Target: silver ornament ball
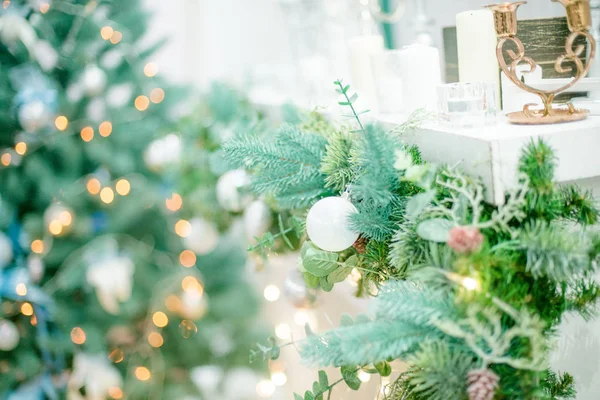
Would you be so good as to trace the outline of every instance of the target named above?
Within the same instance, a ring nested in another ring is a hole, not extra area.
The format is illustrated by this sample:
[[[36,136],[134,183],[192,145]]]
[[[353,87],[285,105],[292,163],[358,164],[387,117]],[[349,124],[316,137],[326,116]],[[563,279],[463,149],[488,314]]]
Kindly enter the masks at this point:
[[[91,96],[96,96],[102,93],[106,86],[107,82],[107,76],[105,72],[95,64],[89,64],[85,69],[83,73],[82,80],[83,87],[86,95]]]
[[[24,130],[28,132],[33,133],[46,126],[50,122],[51,114],[45,104],[40,101],[35,101],[21,105],[18,111],[18,119],[19,123]]]
[[[18,329],[12,321],[6,320],[0,320],[0,351],[10,351],[16,348],[20,340],[20,335]]]
[[[328,197],[317,202],[310,210],[307,216],[306,223],[306,227],[307,233],[311,241],[318,247],[323,250],[333,252],[339,252],[347,249],[352,246],[359,236],[359,233],[351,229],[349,219],[351,215],[358,212],[355,206],[348,200],[342,197]]]
[[[295,307],[304,309],[309,308],[314,308],[316,305],[318,300],[317,291],[307,286],[302,273],[298,270],[292,270],[286,277],[283,284],[283,290],[285,298]]]
[[[252,202],[253,198],[249,190],[251,182],[249,175],[242,169],[229,171],[219,178],[216,189],[218,204],[224,209],[231,212],[239,212],[243,210]]]

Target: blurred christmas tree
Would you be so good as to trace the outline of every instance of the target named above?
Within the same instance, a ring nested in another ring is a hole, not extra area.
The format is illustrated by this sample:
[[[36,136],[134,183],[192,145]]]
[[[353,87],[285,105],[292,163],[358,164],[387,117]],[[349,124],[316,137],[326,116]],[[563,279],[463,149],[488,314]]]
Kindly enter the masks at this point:
[[[157,173],[179,160],[181,146],[177,135],[165,135],[173,129],[174,108],[185,92],[168,86],[160,77],[151,56],[159,46],[144,49],[139,44],[148,24],[138,1],[51,0],[5,1],[0,10],[0,148],[0,231],[0,398],[18,399],[69,398],[73,399],[134,398],[183,398],[190,394],[212,399],[220,380],[242,381],[253,374],[248,369],[225,371],[247,364],[248,345],[257,334],[254,319],[259,305],[243,277],[245,254],[232,240],[217,240],[201,259],[183,247],[179,236],[188,236],[191,224],[175,216],[182,200]],[[235,398],[253,398],[238,387]],[[150,146],[146,146],[154,137],[164,137]]]

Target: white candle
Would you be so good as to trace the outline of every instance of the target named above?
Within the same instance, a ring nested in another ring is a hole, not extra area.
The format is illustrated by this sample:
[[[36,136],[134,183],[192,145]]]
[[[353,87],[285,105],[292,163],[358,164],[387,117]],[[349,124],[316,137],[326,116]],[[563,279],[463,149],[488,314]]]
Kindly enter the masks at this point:
[[[437,98],[437,88],[441,83],[441,69],[439,52],[437,48],[419,44],[415,44],[406,47],[398,52],[398,69],[403,85],[403,100],[405,113],[409,114],[420,108],[425,108],[433,111],[436,104]]]
[[[350,61],[352,81],[348,83],[359,96],[359,107],[366,108],[374,110],[376,106],[376,87],[372,69],[371,58],[374,55],[384,51],[384,41],[382,35],[366,35],[356,37],[351,39],[349,44],[350,50]]]
[[[496,55],[497,35],[495,30],[493,13],[489,10],[482,9],[463,12],[456,15],[457,33],[458,63],[459,65],[459,81],[465,83],[485,82],[494,84],[498,95],[496,100],[500,101],[500,71],[498,61]]]

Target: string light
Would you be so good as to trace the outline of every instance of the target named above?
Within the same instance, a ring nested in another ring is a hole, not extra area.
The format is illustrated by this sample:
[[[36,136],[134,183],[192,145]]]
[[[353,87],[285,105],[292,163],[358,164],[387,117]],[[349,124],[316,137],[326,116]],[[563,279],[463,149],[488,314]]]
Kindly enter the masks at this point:
[[[104,187],[100,192],[100,198],[104,203],[109,204],[113,202],[115,195],[114,196],[114,191],[109,187]]]
[[[11,2],[10,0],[5,0],[3,3],[3,8],[6,9],[10,6]]]
[[[86,335],[82,328],[78,327],[74,327],[76,328],[73,328],[70,335],[72,340],[74,344],[80,345],[84,344],[86,340]]]
[[[193,267],[195,264],[197,259],[195,253],[194,253],[190,250],[185,250],[180,253],[179,260],[183,267],[189,268]]]
[[[477,281],[473,278],[469,277],[464,277],[466,278],[463,278],[461,283],[463,287],[469,291],[473,291],[477,289],[479,285]]]
[[[145,367],[140,366],[135,369],[135,375],[138,380],[143,381],[148,381],[151,377],[151,373],[149,369]]]
[[[271,380],[275,386],[283,386],[285,385],[287,381],[287,377],[285,373],[281,371],[277,372],[276,372],[271,375]]]
[[[201,295],[202,295],[203,291],[204,290],[202,285],[195,277],[191,276],[186,276],[182,281],[182,289],[185,291],[192,291],[196,292]]]
[[[44,14],[49,11],[50,5],[47,1],[44,1],[40,6],[39,8],[41,13]]]
[[[27,294],[27,288],[25,284],[23,283],[19,283],[16,287],[16,294],[20,296],[26,296]]]
[[[26,153],[27,149],[27,145],[26,143],[21,141],[21,142],[16,143],[15,148],[15,152],[20,155],[24,155]]]
[[[42,254],[44,251],[44,243],[42,240],[38,239],[37,239],[32,242],[30,247],[32,252],[38,254]]]
[[[119,180],[116,184],[116,190],[118,194],[122,196],[126,196],[130,193],[131,187],[130,182],[126,179],[124,178]]]
[[[73,220],[72,214],[69,211],[65,210],[59,214],[59,222],[64,226],[70,226]]]
[[[118,400],[123,398],[123,392],[121,388],[117,387],[110,387],[108,391],[108,395],[113,399]]]
[[[151,77],[155,76],[158,72],[158,67],[156,63],[152,62],[148,63],[144,66],[144,73],[147,77]]]
[[[270,302],[274,302],[278,300],[280,297],[280,290],[277,286],[273,285],[268,285],[264,290],[263,294],[265,299]]]
[[[58,116],[55,120],[55,125],[57,129],[61,131],[65,131],[67,129],[69,122],[66,116]]]
[[[60,221],[56,220],[54,220],[50,222],[48,226],[48,230],[52,235],[57,236],[61,234],[63,230],[63,226]]]
[[[82,129],[80,133],[81,138],[86,142],[90,142],[93,139],[94,135],[94,131],[92,127],[91,126],[87,126]]]
[[[10,153],[4,153],[0,158],[0,162],[5,166],[9,166],[11,163],[12,157]]]
[[[179,194],[175,193],[174,193],[171,198],[166,199],[165,202],[167,209],[174,212],[179,210],[182,206],[183,200],[182,202],[182,198]]]
[[[116,364],[117,364],[123,361],[124,359],[124,352],[120,349],[115,349],[110,352],[108,357],[110,361]]]
[[[166,314],[163,312],[159,311],[154,313],[152,318],[153,322],[157,327],[162,328],[163,328],[168,325],[168,318]]]
[[[92,179],[89,179],[86,185],[86,187],[89,193],[93,195],[98,195],[96,194],[100,193],[101,188],[101,184],[99,180],[95,178],[90,178]]]
[[[274,393],[276,388],[274,383],[270,380],[261,380],[256,386],[256,391],[259,396],[263,398],[267,398],[272,396]]]
[[[161,88],[156,88],[151,91],[150,95],[150,99],[153,103],[157,104],[161,103],[164,99],[165,97],[165,93],[163,89]]]
[[[114,32],[113,28],[109,26],[104,26],[101,30],[100,32],[102,39],[107,40],[111,39]]]
[[[175,227],[175,233],[181,237],[188,237],[191,232],[191,224],[186,220],[180,220],[176,222]]]
[[[27,302],[26,302],[22,304],[20,309],[22,314],[26,316],[32,316],[34,312],[33,308],[31,304]]]
[[[162,346],[164,342],[164,340],[161,334],[157,332],[151,332],[148,337],[148,341],[151,346],[155,348],[158,348]]]
[[[99,126],[99,134],[103,137],[108,137],[112,132],[112,123],[108,121],[103,121]]]
[[[296,312],[294,316],[294,320],[297,325],[303,326],[307,324],[310,320],[310,319],[309,315],[304,311],[300,310]]]
[[[116,29],[111,36],[110,39],[110,40],[112,44],[117,44],[122,40],[123,36],[123,35],[120,31],[116,31]]]
[[[31,316],[30,321],[30,322],[32,326],[36,326],[37,324],[37,318],[35,314]]]
[[[175,312],[179,311],[179,310],[181,306],[181,300],[175,295],[170,295],[166,298],[165,303],[165,305],[169,311]]]
[[[147,96],[143,95],[141,95],[136,98],[134,103],[135,107],[138,111],[144,111],[148,109],[150,102]]]
[[[362,370],[361,369],[358,373],[358,377],[361,382],[365,383],[371,380],[371,376],[372,375]]]
[[[291,339],[291,329],[289,325],[284,323],[281,323],[275,327],[275,332],[277,337],[283,340],[287,340]]]

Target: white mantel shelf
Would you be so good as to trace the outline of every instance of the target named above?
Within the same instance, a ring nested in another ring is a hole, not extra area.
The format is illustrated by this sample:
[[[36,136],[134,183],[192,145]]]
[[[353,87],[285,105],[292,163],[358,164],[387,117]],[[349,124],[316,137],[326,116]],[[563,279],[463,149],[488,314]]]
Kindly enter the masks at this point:
[[[583,121],[570,123],[549,125],[513,125],[508,123],[504,117],[500,117],[497,124],[483,128],[457,129],[440,126],[436,123],[427,124],[417,132],[406,135],[405,139],[408,143],[418,145],[425,160],[432,162],[453,165],[457,164],[468,173],[480,176],[488,189],[487,200],[497,205],[504,204],[505,193],[516,185],[518,177],[518,163],[523,148],[532,140],[542,138],[555,150],[558,161],[555,177],[559,183],[581,180],[600,176],[600,117],[591,117]],[[389,116],[378,116],[377,120],[390,128],[402,123],[406,118]]]

